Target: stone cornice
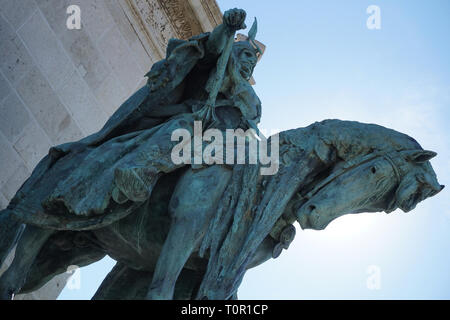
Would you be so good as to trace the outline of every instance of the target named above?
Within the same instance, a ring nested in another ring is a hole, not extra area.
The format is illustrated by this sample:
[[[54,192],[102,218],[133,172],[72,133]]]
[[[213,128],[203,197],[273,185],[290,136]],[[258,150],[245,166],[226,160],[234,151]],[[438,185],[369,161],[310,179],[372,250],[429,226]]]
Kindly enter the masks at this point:
[[[222,21],[222,14],[215,0],[120,0],[121,5],[128,19],[150,57],[154,60],[159,60],[165,56],[165,49],[170,38],[175,38],[186,39],[192,36],[203,32],[210,31]]]

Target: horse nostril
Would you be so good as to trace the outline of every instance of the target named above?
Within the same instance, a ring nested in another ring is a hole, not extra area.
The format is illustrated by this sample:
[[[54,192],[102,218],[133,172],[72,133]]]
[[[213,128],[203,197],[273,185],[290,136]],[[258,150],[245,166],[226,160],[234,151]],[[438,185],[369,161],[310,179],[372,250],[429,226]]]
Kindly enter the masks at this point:
[[[310,212],[314,211],[316,208],[316,206],[315,205],[311,205],[308,207],[309,211]]]
[[[373,167],[372,166],[371,171],[374,175],[376,173],[376,169],[377,168]]]

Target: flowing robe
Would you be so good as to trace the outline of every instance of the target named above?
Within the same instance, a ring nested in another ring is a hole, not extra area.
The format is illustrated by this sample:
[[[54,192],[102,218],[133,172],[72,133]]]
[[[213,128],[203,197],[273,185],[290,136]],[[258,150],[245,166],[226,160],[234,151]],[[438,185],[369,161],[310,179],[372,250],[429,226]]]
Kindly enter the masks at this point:
[[[180,168],[184,164],[174,164],[171,158],[171,151],[178,142],[171,141],[171,135],[174,130],[181,128],[186,129],[193,135],[194,114],[187,112],[167,118],[148,117],[152,110],[176,104],[184,104],[190,109],[195,111],[201,106],[208,93],[206,83],[211,73],[215,71],[216,57],[211,58],[206,51],[207,33],[187,40],[172,39],[168,45],[166,58],[154,64],[148,75],[148,83],[125,101],[111,117],[100,131],[76,142],[68,143],[51,148],[48,155],[41,160],[34,170],[30,178],[24,183],[6,209],[20,220],[25,223],[58,230],[88,230],[104,227],[130,214],[148,198],[160,176]],[[247,81],[228,76],[218,96],[221,104],[239,109],[242,119],[259,122],[261,110],[259,99]],[[137,197],[128,201],[118,201],[120,190],[127,187],[133,188],[135,180],[143,182],[144,186],[136,186]],[[232,68],[233,59],[230,60],[228,69]]]

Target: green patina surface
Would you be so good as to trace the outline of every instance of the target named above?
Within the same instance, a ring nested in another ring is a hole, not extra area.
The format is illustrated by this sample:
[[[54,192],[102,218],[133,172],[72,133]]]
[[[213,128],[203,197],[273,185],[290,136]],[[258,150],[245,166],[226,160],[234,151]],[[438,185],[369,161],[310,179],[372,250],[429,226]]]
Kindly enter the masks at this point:
[[[295,235],[292,224],[297,220],[303,229],[323,230],[332,220],[347,213],[412,210],[416,204],[442,190],[429,161],[436,153],[424,150],[412,137],[377,125],[329,119],[303,128],[286,131],[269,139],[279,139],[279,169],[274,175],[260,175],[261,164],[205,165],[174,164],[170,153],[178,142],[170,140],[174,130],[182,128],[193,134],[195,121],[201,120],[205,128],[215,128],[222,132],[228,129],[256,129],[261,116],[261,102],[249,82],[262,51],[255,41],[256,22],[252,28],[246,41],[234,42],[234,33],[244,27],[245,11],[236,9],[225,12],[224,23],[211,32],[186,40],[172,39],[168,45],[166,58],[154,64],[148,75],[148,83],[128,99],[114,114],[100,131],[79,141],[53,147],[37,166],[6,209],[0,212],[0,263],[17,243],[16,256],[11,267],[0,277],[0,297],[7,300],[15,293],[32,291],[42,286],[55,275],[64,272],[69,265],[88,265],[108,255],[117,260],[117,264],[101,285],[93,299],[234,299],[246,270],[277,256],[289,246]]]

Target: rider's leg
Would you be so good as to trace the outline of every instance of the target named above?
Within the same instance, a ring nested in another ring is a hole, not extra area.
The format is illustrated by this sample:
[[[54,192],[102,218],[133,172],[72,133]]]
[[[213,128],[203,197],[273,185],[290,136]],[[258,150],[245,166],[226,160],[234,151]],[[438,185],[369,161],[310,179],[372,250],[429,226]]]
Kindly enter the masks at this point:
[[[169,212],[172,218],[172,223],[157,263],[148,296],[149,299],[172,299],[176,281],[183,267],[195,248],[198,247],[214,215],[216,207],[225,189],[232,174],[232,170],[223,166],[214,165],[204,169],[195,171],[190,169],[181,177],[175,189],[169,205]]]
[[[11,265],[0,278],[0,299],[11,299],[13,294],[17,293],[25,283],[29,271],[35,259],[47,239],[56,231],[43,229],[33,226],[27,225],[17,244],[15,255],[15,257]]]

